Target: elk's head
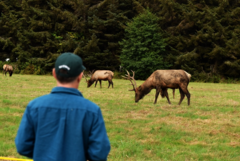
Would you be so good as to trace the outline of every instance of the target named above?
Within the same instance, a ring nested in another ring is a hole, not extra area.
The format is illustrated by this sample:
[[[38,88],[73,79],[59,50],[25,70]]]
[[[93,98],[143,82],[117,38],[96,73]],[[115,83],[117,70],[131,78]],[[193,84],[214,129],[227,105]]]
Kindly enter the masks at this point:
[[[87,88],[89,88],[94,82],[95,81],[91,81],[91,77],[94,72],[94,71],[91,72],[90,70],[90,74],[86,75],[90,77],[90,79],[88,81],[84,73],[83,74],[84,79],[85,78],[87,84]]]
[[[92,82],[90,78],[87,82],[87,88],[89,88],[94,82],[93,80]]]
[[[126,70],[127,73],[126,76],[124,76],[122,77],[128,80],[130,80],[131,84],[133,87],[134,88],[128,91],[135,91],[135,102],[137,102],[145,96],[143,95],[145,95],[143,91],[142,86],[137,87],[137,85],[135,79],[134,80],[135,72],[133,71],[132,70],[133,76],[131,77],[128,71]]]

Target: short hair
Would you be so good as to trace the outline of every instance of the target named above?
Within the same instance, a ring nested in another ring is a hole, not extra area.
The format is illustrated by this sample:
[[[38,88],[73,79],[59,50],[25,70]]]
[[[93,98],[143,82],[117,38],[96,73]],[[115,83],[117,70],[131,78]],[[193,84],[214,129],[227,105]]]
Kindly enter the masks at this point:
[[[57,80],[61,83],[70,83],[77,79],[78,76],[74,77],[64,77],[57,75],[56,74]],[[67,72],[63,69],[59,69],[61,70],[59,72],[63,73]]]

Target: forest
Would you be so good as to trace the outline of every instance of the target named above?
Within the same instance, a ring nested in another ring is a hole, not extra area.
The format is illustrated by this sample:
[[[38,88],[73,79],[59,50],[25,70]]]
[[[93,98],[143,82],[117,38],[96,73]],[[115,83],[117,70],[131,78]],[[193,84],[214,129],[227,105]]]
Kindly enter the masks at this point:
[[[142,41],[148,41],[152,44],[158,41],[164,41],[159,53],[157,48],[152,49],[158,55],[160,63],[149,69],[148,73],[159,68],[172,69],[182,69],[187,71],[192,74],[192,79],[217,82],[222,78],[238,79],[240,75],[240,1],[238,0],[135,0],[26,0],[0,0],[0,60],[1,64],[5,63],[6,58],[10,58],[11,63],[15,64],[15,73],[28,74],[48,74],[51,70],[58,55],[64,52],[73,52],[82,57],[84,64],[88,70],[101,69],[109,69],[114,71],[118,71],[120,66],[129,70],[128,66],[124,66],[124,61],[128,53],[127,51],[133,50],[128,43],[123,44],[124,40],[135,44],[140,42],[133,42],[127,32],[133,22],[139,20],[137,17],[145,13],[150,13],[156,17],[151,23],[155,23],[158,29],[151,32],[154,38],[150,40],[145,39]],[[135,28],[137,32],[141,32],[141,28]],[[149,49],[143,48],[140,53]],[[146,79],[144,75],[138,79]],[[151,54],[142,55],[151,57]],[[140,49],[136,49],[136,55]],[[160,38],[155,36],[160,34]],[[149,45],[150,48],[155,45]],[[163,61],[165,65],[161,64]]]

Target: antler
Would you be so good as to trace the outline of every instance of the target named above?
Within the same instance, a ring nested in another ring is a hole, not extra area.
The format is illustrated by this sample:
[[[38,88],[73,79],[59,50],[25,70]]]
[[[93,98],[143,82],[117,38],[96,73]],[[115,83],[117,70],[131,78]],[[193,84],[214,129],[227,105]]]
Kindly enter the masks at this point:
[[[91,76],[95,71],[96,70],[94,70],[90,71],[89,72]]]
[[[83,73],[83,77],[86,79],[86,83],[88,81],[84,74],[84,70]]]
[[[133,87],[134,92],[135,91],[137,87],[136,82],[134,78],[135,74],[135,72],[131,70],[133,74],[132,78],[127,70],[125,71],[127,72],[126,76],[121,76],[124,78],[128,80],[130,80],[131,83]]]
[[[89,71],[89,72],[86,76],[91,78],[91,77],[95,71],[96,70],[91,70],[93,71]],[[85,79],[86,79],[86,78],[85,77]]]

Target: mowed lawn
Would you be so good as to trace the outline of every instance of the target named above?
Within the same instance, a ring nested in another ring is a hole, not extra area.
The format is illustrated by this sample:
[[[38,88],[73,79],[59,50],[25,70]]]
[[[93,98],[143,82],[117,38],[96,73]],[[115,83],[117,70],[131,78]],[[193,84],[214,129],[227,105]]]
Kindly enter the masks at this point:
[[[191,95],[191,105],[187,107],[187,98],[185,98],[180,106],[178,104],[180,97],[178,90],[176,90],[175,99],[173,99],[171,89],[168,90],[172,104],[168,104],[166,99],[159,96],[157,104],[153,104],[155,97],[155,90],[153,90],[141,100],[137,103],[134,102],[134,91],[127,91],[132,88],[129,80],[113,79],[114,84],[114,88],[107,88],[108,83],[104,81],[102,83],[103,88],[101,90],[99,85],[88,88],[84,79],[83,79],[80,85],[79,90],[83,93],[84,97],[96,103],[101,107],[111,145],[111,151],[108,160],[113,161],[126,161],[163,160],[178,161],[182,160],[186,161],[195,160],[230,161],[240,161],[240,84],[225,84],[203,83],[190,82],[188,88]],[[56,84],[54,78],[50,76],[18,75],[14,73],[12,77],[0,75],[0,156],[7,157],[24,158],[16,153],[14,141],[23,113],[29,101],[39,96],[49,93]],[[143,81],[137,81],[137,85],[143,84]]]

